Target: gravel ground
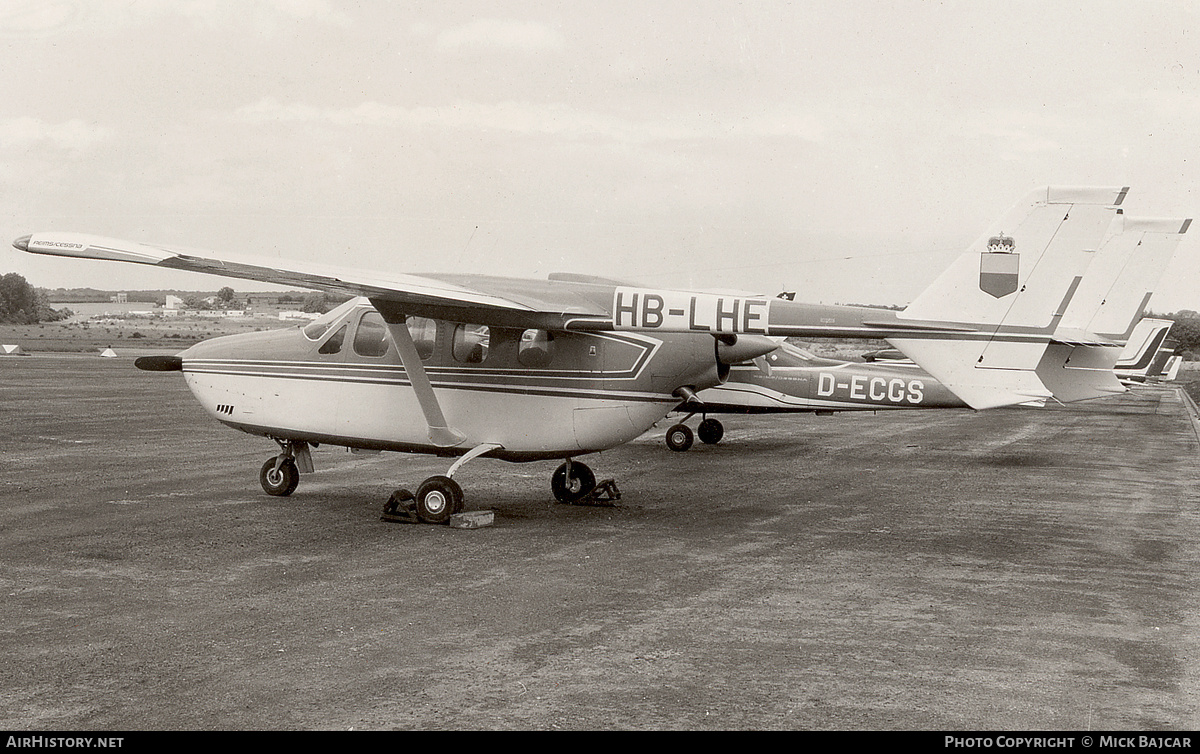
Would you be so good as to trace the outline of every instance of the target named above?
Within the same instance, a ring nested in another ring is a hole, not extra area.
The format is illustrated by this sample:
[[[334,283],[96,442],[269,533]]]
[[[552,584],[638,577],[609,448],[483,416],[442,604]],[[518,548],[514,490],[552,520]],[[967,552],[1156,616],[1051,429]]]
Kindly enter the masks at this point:
[[[1196,432],[1174,390],[1156,390],[1068,408],[728,418],[724,443],[670,453],[659,429],[624,447],[584,459],[601,478],[615,477],[624,497],[611,508],[554,504],[548,486],[555,463],[472,462],[459,473],[470,509],[495,511],[495,526],[477,530],[381,522],[379,513],[390,490],[445,471],[449,461],[392,454],[361,456],[326,447],[313,454],[317,469],[288,500],[264,496],[255,475],[275,445],[224,428],[204,416],[177,375],[140,373],[128,359],[37,355],[0,361],[0,595],[0,727],[11,730],[410,729],[651,729],[1156,730],[1197,728],[1200,659]]]

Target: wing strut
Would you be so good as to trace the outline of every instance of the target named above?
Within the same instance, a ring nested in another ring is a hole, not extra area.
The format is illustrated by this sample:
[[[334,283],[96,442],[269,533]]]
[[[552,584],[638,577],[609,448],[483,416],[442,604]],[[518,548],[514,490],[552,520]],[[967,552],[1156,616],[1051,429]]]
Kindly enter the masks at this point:
[[[411,383],[427,423],[431,442],[438,447],[451,447],[461,444],[465,439],[464,435],[449,427],[407,326],[405,316],[390,307],[377,307],[385,321],[403,365]],[[399,317],[399,322],[391,321]]]

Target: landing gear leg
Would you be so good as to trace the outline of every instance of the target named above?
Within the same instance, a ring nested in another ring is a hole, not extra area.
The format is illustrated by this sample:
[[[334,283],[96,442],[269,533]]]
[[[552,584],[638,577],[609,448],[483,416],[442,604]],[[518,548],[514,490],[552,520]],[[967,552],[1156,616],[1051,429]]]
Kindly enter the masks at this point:
[[[716,419],[704,417],[695,433],[684,423],[695,414],[690,414],[680,422],[670,427],[666,434],[665,440],[667,445],[671,450],[679,452],[687,451],[692,445],[696,436],[705,444],[718,444],[723,437],[724,431],[722,423]]]
[[[596,483],[594,474],[588,466],[579,462],[573,462],[569,457],[553,474],[551,480],[551,487],[556,499],[563,503],[572,503],[584,497],[594,489]]]
[[[274,458],[268,459],[261,468],[259,478],[261,486],[266,493],[273,496],[289,496],[294,492],[299,482],[299,472],[295,460],[287,456],[281,455]]]
[[[617,489],[614,481],[610,479],[597,483],[593,471],[586,465],[568,458],[552,475],[551,482],[552,491],[557,501],[566,504],[608,504],[620,498],[620,493]]]
[[[281,449],[280,455],[267,460],[261,468],[259,476],[260,484],[266,493],[273,496],[290,496],[298,486],[300,472],[310,473],[314,470],[308,443],[301,441],[294,441],[275,438]]]

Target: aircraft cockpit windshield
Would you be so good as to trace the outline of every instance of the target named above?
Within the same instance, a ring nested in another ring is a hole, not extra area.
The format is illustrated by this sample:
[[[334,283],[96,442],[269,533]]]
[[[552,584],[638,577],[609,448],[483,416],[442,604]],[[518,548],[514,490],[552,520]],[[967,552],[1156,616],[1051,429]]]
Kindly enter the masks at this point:
[[[367,299],[361,297],[352,299],[332,309],[303,327],[304,335],[311,340],[317,340],[327,332],[329,328],[352,309],[365,303]]]

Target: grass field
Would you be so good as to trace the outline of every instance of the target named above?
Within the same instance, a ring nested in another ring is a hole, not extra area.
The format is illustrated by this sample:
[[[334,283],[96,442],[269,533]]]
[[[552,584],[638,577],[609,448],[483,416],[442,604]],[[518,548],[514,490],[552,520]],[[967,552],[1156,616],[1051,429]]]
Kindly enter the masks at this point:
[[[279,320],[275,313],[251,317],[224,318],[212,317],[194,317],[116,318],[76,322],[46,323],[34,325],[0,325],[0,344],[18,344],[27,352],[60,353],[99,352],[110,346],[118,351],[122,348],[150,349],[170,351],[182,350],[199,341],[223,335],[260,330],[279,329],[297,325]]]

